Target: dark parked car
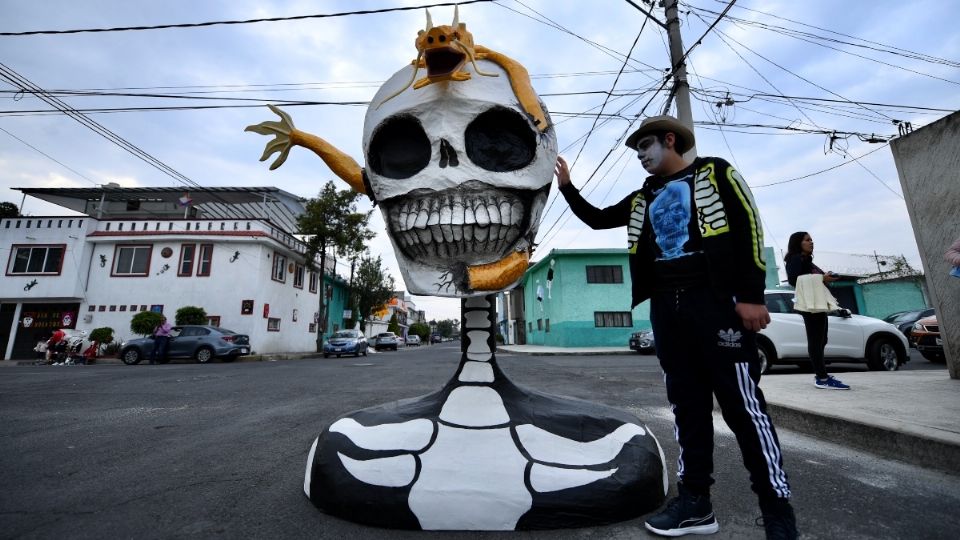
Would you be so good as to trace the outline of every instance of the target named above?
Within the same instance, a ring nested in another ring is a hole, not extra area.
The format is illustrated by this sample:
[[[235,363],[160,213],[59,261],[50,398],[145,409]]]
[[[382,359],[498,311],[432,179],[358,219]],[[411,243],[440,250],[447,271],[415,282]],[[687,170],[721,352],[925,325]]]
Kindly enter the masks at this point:
[[[384,332],[377,335],[374,342],[374,346],[377,351],[385,349],[391,349],[395,351],[398,349],[399,339],[393,332]]]
[[[433,343],[441,343],[442,341],[442,336],[439,334],[432,334],[430,337],[430,342]]]
[[[629,341],[629,348],[642,354],[649,354],[655,352],[654,337],[652,330],[644,330],[631,334]]]
[[[934,308],[926,308],[921,310],[910,310],[893,313],[884,318],[883,320],[896,326],[906,337],[912,346],[914,346],[911,336],[914,325],[920,319],[931,316],[935,314]]]
[[[173,327],[165,361],[174,358],[192,358],[199,363],[207,363],[217,357],[226,362],[234,361],[239,356],[249,354],[251,350],[248,336],[227,329],[209,325],[184,325]],[[146,337],[122,342],[120,357],[125,364],[132,365],[149,358],[154,346],[154,337]]]
[[[924,358],[935,363],[945,363],[945,355],[937,318],[935,315],[921,319],[915,323],[912,332],[912,339],[916,347]]]
[[[353,354],[354,356],[367,355],[368,343],[366,338],[363,333],[357,330],[343,330],[334,333],[323,345],[323,355],[325,359],[332,355],[336,355],[338,358],[345,354]]]

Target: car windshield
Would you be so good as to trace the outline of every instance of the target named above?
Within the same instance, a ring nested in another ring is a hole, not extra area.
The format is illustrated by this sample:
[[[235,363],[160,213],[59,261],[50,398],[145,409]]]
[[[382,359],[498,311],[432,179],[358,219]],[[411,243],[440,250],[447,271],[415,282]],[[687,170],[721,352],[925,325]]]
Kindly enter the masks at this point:
[[[341,332],[337,332],[332,335],[332,338],[354,338],[358,337],[356,332],[348,331],[343,331]]]
[[[915,310],[917,311],[910,311],[898,313],[893,314],[884,319],[887,322],[900,322],[905,321],[919,317],[923,311]]]
[[[394,337],[396,336],[392,333],[382,333],[377,336],[379,337],[383,337],[385,338]]]

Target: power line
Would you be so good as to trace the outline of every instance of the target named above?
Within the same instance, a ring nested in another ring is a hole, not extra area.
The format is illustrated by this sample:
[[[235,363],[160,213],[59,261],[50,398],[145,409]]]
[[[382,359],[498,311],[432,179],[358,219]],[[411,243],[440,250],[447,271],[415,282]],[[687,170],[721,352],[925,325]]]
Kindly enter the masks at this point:
[[[46,95],[41,88],[4,64],[0,62],[0,77],[5,79],[16,87],[31,91],[39,96],[42,100],[60,110],[86,127],[162,172],[179,182],[189,186],[202,189],[199,184],[120,136],[93,120],[89,118],[55,97]],[[215,209],[220,212],[220,208],[215,208],[215,203],[211,203],[210,207],[211,215]],[[226,204],[218,195],[214,197]],[[245,217],[251,217],[240,209]],[[229,216],[228,213],[217,217]]]
[[[888,49],[886,50],[870,47],[854,43],[842,42],[810,33],[809,35],[823,39],[859,47],[863,47],[887,53],[894,54],[935,64],[941,64],[960,68],[960,62],[921,53],[878,42],[798,21],[766,12],[742,6],[736,6],[737,8],[766,16],[772,18],[789,22],[805,27],[856,40]],[[704,8],[698,8],[685,2],[684,5],[693,9],[699,9],[710,12]],[[747,23],[756,22],[737,18],[736,20]],[[787,28],[782,28],[789,31],[800,32]],[[722,0],[714,0],[719,3],[723,3]]]
[[[881,146],[863,154],[855,158],[851,161],[846,161],[834,166],[817,171],[801,176],[774,182],[752,186],[752,189],[762,188],[789,183],[801,180],[827,172],[849,164],[857,159],[860,159],[876,152],[888,146],[889,142]]]
[[[229,25],[314,19],[339,17],[357,15],[365,15],[424,9],[434,7],[454,6],[493,1],[494,0],[466,0],[457,2],[438,3],[426,5],[343,12],[327,14],[319,14],[239,20],[211,21],[198,23],[184,23],[160,25],[64,30],[42,30],[18,32],[0,32],[0,36],[14,36],[47,35],[110,32],[152,30],[178,28],[192,28],[222,25]]]
[[[98,183],[56,159],[24,140],[3,128],[0,126],[0,130],[33,150],[61,166],[94,185],[99,185]]]

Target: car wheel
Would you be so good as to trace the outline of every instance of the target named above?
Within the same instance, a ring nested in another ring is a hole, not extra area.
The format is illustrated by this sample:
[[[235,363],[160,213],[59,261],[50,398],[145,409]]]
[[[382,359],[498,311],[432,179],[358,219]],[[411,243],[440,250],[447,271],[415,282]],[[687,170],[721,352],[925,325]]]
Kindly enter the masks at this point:
[[[125,350],[121,353],[121,358],[124,363],[128,365],[134,365],[139,363],[142,359],[142,355],[137,348],[132,347]]]
[[[758,355],[760,360],[761,374],[767,374],[776,360],[776,354],[771,343],[763,339],[758,339],[757,343],[758,347]]]
[[[929,351],[921,351],[921,355],[926,359],[931,362],[936,363],[945,363],[945,355],[942,353],[933,352]]]
[[[207,347],[202,347],[195,352],[194,358],[197,363],[208,363],[212,360],[214,356],[214,352],[211,348]]]
[[[888,371],[895,371],[899,369],[902,360],[893,340],[888,337],[882,337],[874,341],[871,345],[867,359],[868,369],[877,371],[881,370]]]

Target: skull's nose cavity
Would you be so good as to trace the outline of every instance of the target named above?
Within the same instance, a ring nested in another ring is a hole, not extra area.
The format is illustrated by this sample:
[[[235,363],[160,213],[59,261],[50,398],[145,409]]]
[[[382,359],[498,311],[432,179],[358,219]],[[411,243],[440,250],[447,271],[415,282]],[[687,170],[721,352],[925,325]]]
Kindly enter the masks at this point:
[[[439,166],[444,169],[448,166],[455,167],[459,165],[458,155],[450,143],[446,139],[440,138],[440,155]]]

